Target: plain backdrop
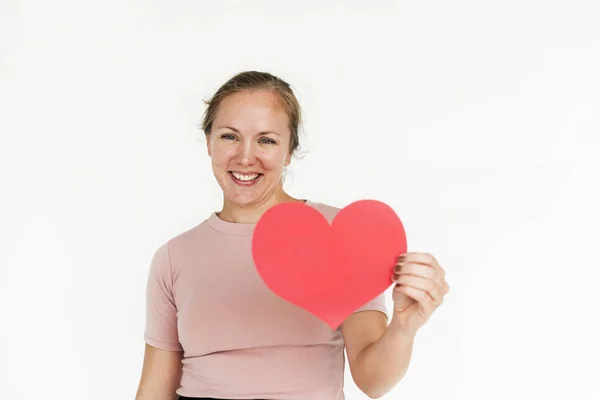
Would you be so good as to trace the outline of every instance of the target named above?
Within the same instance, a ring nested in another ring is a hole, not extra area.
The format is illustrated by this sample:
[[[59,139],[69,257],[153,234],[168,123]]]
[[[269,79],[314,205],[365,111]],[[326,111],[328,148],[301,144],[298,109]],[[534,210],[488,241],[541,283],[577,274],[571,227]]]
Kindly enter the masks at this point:
[[[596,1],[343,1],[0,1],[0,399],[134,399],[142,364],[146,280],[151,257],[160,244],[197,224],[221,206],[221,194],[211,170],[203,134],[198,128],[207,99],[231,76],[245,70],[268,71],[291,83],[305,112],[301,157],[292,162],[285,185],[290,194],[340,207],[368,197],[391,205],[405,223],[410,251],[432,252],[446,270],[451,292],[418,335],[409,373],[385,399],[463,399],[600,398],[597,382],[600,358],[598,228],[600,221],[600,2]],[[346,374],[346,398],[366,399]]]

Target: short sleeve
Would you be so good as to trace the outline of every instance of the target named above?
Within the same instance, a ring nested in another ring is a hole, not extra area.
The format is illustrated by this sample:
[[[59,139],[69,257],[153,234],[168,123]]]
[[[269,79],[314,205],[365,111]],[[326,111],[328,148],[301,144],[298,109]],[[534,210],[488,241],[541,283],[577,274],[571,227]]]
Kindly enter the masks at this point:
[[[179,342],[177,328],[177,312],[173,292],[173,284],[169,254],[168,243],[164,243],[155,253],[152,259],[148,276],[146,295],[146,321],[144,337],[145,342],[150,345],[164,350],[177,351],[181,351],[182,348]]]
[[[367,303],[355,311],[356,312],[366,311],[373,310],[379,311],[385,314],[389,321],[389,317],[386,305],[386,294],[387,293],[383,292],[372,300]]]

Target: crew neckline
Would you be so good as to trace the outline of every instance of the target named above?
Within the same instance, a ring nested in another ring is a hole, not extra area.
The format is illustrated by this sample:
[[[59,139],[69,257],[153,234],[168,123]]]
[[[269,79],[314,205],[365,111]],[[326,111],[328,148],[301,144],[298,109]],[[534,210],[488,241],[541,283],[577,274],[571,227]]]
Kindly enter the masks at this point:
[[[255,223],[238,223],[226,221],[220,218],[215,210],[206,220],[210,227],[220,232],[232,235],[241,236],[251,236],[257,224]],[[305,199],[304,204],[311,207],[316,208],[318,203],[312,202],[311,200]]]

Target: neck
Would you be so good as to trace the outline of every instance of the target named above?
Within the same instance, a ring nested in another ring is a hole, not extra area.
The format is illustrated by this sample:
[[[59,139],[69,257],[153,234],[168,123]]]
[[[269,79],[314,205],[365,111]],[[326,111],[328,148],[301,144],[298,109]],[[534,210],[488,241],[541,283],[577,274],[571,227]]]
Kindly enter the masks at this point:
[[[257,223],[263,214],[270,208],[279,203],[295,201],[303,201],[294,198],[281,189],[276,191],[270,198],[265,201],[255,204],[244,206],[240,206],[232,203],[225,198],[224,198],[222,210],[216,214],[224,221],[236,223],[246,223],[253,224]]]

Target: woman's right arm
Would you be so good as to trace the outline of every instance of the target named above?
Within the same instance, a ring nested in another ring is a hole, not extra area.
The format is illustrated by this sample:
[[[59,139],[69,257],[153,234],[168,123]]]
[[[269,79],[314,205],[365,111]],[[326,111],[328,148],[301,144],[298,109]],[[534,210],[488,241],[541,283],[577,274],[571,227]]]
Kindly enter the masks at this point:
[[[159,349],[150,345],[146,344],[145,349],[142,372],[135,400],[177,400],[178,396],[175,391],[178,389],[180,383],[182,370],[182,351],[170,351]]]

